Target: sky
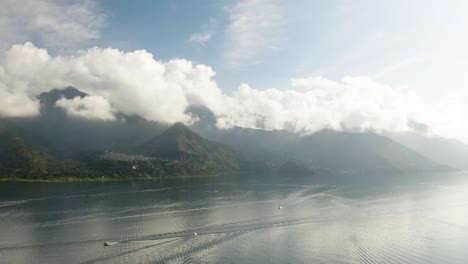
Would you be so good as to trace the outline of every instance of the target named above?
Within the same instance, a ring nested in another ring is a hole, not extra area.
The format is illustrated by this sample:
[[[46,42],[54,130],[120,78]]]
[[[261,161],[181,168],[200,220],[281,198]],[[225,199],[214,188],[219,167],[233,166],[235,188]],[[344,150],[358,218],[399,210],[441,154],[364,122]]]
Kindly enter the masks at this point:
[[[185,111],[189,105],[200,105],[208,108],[216,115],[218,128],[237,126],[268,129],[283,129],[306,134],[323,129],[402,132],[409,131],[468,141],[468,108],[464,103],[468,98],[468,49],[468,2],[460,0],[437,1],[427,0],[329,0],[325,1],[295,0],[207,0],[185,1],[180,0],[152,1],[97,0],[93,1],[47,0],[0,0],[2,5],[0,12],[0,117],[25,117],[39,115],[39,103],[35,97],[42,92],[73,85],[89,94],[85,99],[61,100],[56,105],[75,117],[113,121],[116,113],[135,114],[155,121],[194,123],[198,118]]]

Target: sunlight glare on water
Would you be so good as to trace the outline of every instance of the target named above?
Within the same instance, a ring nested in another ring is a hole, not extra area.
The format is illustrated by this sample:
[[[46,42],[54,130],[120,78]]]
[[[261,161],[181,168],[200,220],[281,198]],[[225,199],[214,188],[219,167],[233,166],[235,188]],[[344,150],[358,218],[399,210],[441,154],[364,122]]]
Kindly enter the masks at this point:
[[[1,263],[200,263],[432,263],[468,263],[468,227],[468,185],[464,174],[456,177],[440,177],[430,180],[354,184],[320,183],[290,179],[266,180],[258,178],[246,180],[227,178],[153,182],[87,183],[44,184],[38,183],[2,183],[0,195],[0,257]]]

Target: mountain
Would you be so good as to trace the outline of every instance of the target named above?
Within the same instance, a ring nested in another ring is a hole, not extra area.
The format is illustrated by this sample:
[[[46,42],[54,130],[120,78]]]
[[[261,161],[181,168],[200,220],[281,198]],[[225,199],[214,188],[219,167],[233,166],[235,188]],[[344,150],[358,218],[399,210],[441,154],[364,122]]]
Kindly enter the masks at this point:
[[[153,138],[139,147],[138,152],[148,156],[166,159],[199,162],[212,162],[224,168],[239,169],[243,160],[243,158],[241,154],[228,145],[208,140],[194,132],[185,125],[179,122],[173,125],[160,135]]]
[[[84,97],[89,95],[73,87],[68,87],[63,89],[54,89],[49,92],[43,93],[38,96],[41,106],[41,115],[36,117],[30,118],[2,119],[4,125],[29,142],[41,147],[58,156],[63,156],[71,158],[75,158],[75,154],[84,151],[92,150],[107,151],[115,151],[124,152],[147,141],[155,135],[161,133],[171,125],[169,124],[155,122],[144,119],[137,116],[127,116],[117,113],[117,120],[111,121],[102,121],[92,120],[70,117],[60,108],[56,106],[56,102],[61,98],[65,98],[70,99],[78,97]]]
[[[288,161],[279,166],[277,171],[282,175],[302,176],[306,176],[313,175],[314,171],[307,166],[308,165],[297,161]]]
[[[314,134],[303,138],[300,144],[295,146],[299,155],[305,157],[309,157],[311,163],[316,163],[318,166],[340,171],[371,172],[395,172],[418,171],[429,171],[433,170],[444,169],[444,166],[436,163],[414,151],[386,137],[373,133],[339,132],[328,130],[324,130]]]
[[[200,117],[203,126],[195,125],[195,129],[206,137],[233,145],[237,149],[242,150],[243,154],[250,160],[273,162],[277,164],[293,161],[302,161],[310,167],[325,169],[337,172],[362,172],[366,173],[381,172],[427,171],[432,170],[448,169],[444,162],[436,162],[412,149],[385,136],[370,132],[358,132],[322,130],[310,135],[302,135],[284,130],[276,130],[270,131],[237,127],[226,129],[216,129],[215,123],[216,119],[207,109],[193,108],[191,113]]]
[[[49,156],[43,152],[29,145],[20,137],[9,131],[4,127],[0,127],[0,175],[11,177],[26,177],[31,178],[36,177],[40,178],[40,177],[46,176]]]
[[[330,170],[337,172],[361,172],[365,173],[382,172],[394,172],[425,171],[447,169],[447,167],[432,161],[418,153],[384,136],[373,133],[364,133],[323,130],[311,135],[303,136],[285,131],[267,131],[255,129],[237,128],[213,131],[209,135],[216,139],[230,144],[237,148],[242,150],[249,159],[268,160],[281,163],[293,160],[304,161],[312,167]]]
[[[38,96],[39,101],[41,105],[41,109],[40,109],[42,117],[47,117],[50,119],[53,115],[55,118],[59,118],[63,119],[65,116],[65,112],[60,108],[56,107],[56,102],[61,99],[64,98],[68,100],[73,99],[77,97],[83,98],[89,95],[71,86],[61,89],[54,89],[48,92],[42,93]]]
[[[285,173],[314,174],[319,171],[329,171],[337,173],[353,173],[370,174],[438,170],[449,169],[445,164],[459,168],[468,168],[468,148],[460,142],[409,135],[382,135],[370,132],[365,133],[325,130],[309,135],[302,135],[284,130],[269,131],[236,127],[229,129],[217,129],[216,118],[208,109],[200,107],[190,107],[186,110],[201,120],[189,128],[182,123],[170,124],[155,122],[136,116],[127,116],[121,113],[116,114],[116,121],[101,121],[82,119],[69,116],[55,104],[61,98],[69,99],[89,96],[72,86],[62,89],[56,89],[38,96],[41,103],[41,115],[33,118],[0,118],[0,176],[13,175],[20,177],[99,177],[145,177],[178,175],[182,176],[216,174],[222,171],[245,171],[266,172],[274,170]]]
[[[162,151],[164,158],[131,154],[92,150],[75,153],[74,158],[63,157],[55,153],[51,153],[39,146],[32,144],[17,134],[9,130],[0,124],[0,179],[47,180],[53,181],[72,180],[87,180],[109,178],[120,179],[164,177],[182,176],[215,175],[230,170],[239,170],[241,163],[241,155],[228,146],[213,142],[207,141],[185,127],[183,137],[176,137],[181,144],[173,149],[180,149],[179,157],[170,156],[170,152]],[[174,132],[170,129],[159,137],[164,140],[168,139]],[[213,156],[202,156],[207,151],[211,152]],[[193,147],[190,152],[186,151],[189,145]],[[168,141],[166,146],[170,146],[172,141]],[[197,145],[202,147],[202,149],[197,149]]]
[[[386,136],[399,143],[441,164],[445,164],[454,168],[468,170],[468,145],[467,145],[460,141],[452,139],[447,139],[439,137],[423,135],[416,133],[409,132],[405,133],[387,133]]]
[[[55,89],[37,96],[41,104],[41,116],[29,118],[0,118],[0,177],[37,179],[67,178],[136,177],[210,175],[227,170],[238,170],[241,165],[242,156],[231,147],[223,144],[209,141],[197,135],[181,124],[177,124],[171,129],[167,129],[171,125],[146,120],[137,116],[128,116],[118,113],[116,121],[98,121],[71,117],[55,104],[61,98],[71,99],[78,97],[82,98],[89,95],[73,87],[69,87],[62,89]],[[136,148],[146,142],[151,142],[153,147],[151,154],[161,158],[142,157],[133,153]],[[158,145],[156,138],[160,138],[163,143]],[[159,146],[166,146],[165,150],[161,152]],[[178,143],[171,149],[171,143]],[[162,136],[154,137],[155,133]]]

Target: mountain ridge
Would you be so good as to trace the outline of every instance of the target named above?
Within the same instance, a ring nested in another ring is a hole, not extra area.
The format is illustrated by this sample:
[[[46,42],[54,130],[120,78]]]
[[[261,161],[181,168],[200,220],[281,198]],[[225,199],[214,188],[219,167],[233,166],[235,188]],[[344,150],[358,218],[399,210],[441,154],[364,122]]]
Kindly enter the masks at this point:
[[[62,89],[55,89],[39,96],[41,103],[41,115],[33,118],[15,119],[0,118],[0,131],[5,130],[11,131],[20,139],[27,143],[28,149],[35,153],[43,153],[49,162],[62,168],[60,173],[70,168],[78,173],[97,175],[122,172],[131,175],[150,175],[157,170],[157,175],[167,175],[173,172],[188,175],[194,172],[201,174],[208,172],[212,174],[218,171],[259,170],[271,170],[285,165],[291,165],[292,160],[301,166],[289,166],[331,171],[340,173],[350,171],[368,173],[440,170],[450,168],[437,163],[404,144],[401,144],[387,136],[369,132],[351,132],[323,130],[310,135],[301,135],[283,130],[270,131],[237,127],[223,130],[216,127],[216,118],[209,110],[190,106],[187,110],[201,120],[190,127],[180,122],[172,124],[153,122],[136,116],[132,117],[117,113],[122,119],[104,122],[68,117],[63,110],[55,106],[57,100],[64,97],[69,99],[88,95],[73,87]],[[103,155],[103,153],[122,153],[122,160],[105,159],[116,155]],[[134,154],[153,157],[145,161],[131,158]],[[140,169],[133,170],[130,162],[137,162]],[[175,161],[169,166],[167,160]]]
[[[206,139],[194,132],[181,122],[177,122],[160,135],[154,137],[150,140],[139,147],[138,150],[143,154],[151,156],[170,159],[194,161],[201,162],[212,161],[226,168],[240,168],[239,164],[243,159],[241,154],[228,145]]]

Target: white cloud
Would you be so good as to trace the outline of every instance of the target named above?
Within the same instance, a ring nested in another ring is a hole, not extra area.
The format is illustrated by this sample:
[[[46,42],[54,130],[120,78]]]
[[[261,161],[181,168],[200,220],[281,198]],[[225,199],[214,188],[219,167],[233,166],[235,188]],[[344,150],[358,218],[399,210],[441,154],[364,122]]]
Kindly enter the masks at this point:
[[[155,60],[151,54],[143,50],[125,53],[116,49],[106,48],[92,48],[72,56],[50,56],[46,50],[35,47],[31,42],[23,45],[15,45],[5,54],[2,66],[4,70],[0,73],[1,92],[14,94],[15,98],[22,98],[25,106],[38,105],[36,97],[41,93],[56,88],[65,87],[69,85],[77,87],[90,95],[103,97],[119,112],[129,115],[139,115],[148,119],[166,122],[173,122],[177,121],[190,122],[195,118],[184,112],[189,104],[209,105],[216,110],[216,100],[222,96],[220,90],[212,79],[215,74],[211,68],[203,65],[192,65],[191,61],[181,60],[173,60],[166,62]],[[38,108],[34,111],[24,109],[19,105],[13,109],[8,110],[19,114],[25,112],[29,114],[38,114]],[[15,115],[2,108],[0,115],[5,116]],[[7,97],[0,97],[0,102],[3,106]]]
[[[116,118],[113,110],[110,104],[104,97],[100,96],[85,96],[84,98],[76,97],[72,99],[61,98],[56,102],[56,106],[60,107],[65,110],[66,113],[71,116],[78,117],[86,119],[109,120],[115,120]]]
[[[65,49],[77,47],[90,40],[99,38],[101,29],[106,25],[106,18],[103,14],[98,12],[95,1],[83,1],[77,2],[62,0],[2,0],[0,11],[0,49],[4,49],[14,43],[22,42],[28,40],[35,39],[44,46],[52,48]]]
[[[368,77],[346,77],[339,81],[318,77],[292,79],[289,88],[259,90],[244,84],[231,94],[224,94],[214,80],[215,73],[210,67],[203,65],[194,65],[188,60],[157,61],[149,52],[142,50],[127,53],[111,48],[92,48],[70,56],[50,56],[47,51],[27,43],[13,46],[5,55],[0,67],[0,116],[28,116],[40,113],[36,96],[57,87],[75,86],[90,95],[81,99],[61,100],[56,104],[70,115],[85,118],[112,120],[115,112],[131,115],[138,115],[147,119],[171,123],[178,121],[192,123],[197,121],[197,117],[185,112],[189,105],[205,106],[213,112],[221,129],[236,126],[269,129],[285,129],[301,133],[312,133],[324,128],[339,130],[351,129],[363,131],[407,131],[413,129],[411,123],[426,124],[432,134],[457,138],[468,142],[468,125],[464,125],[468,115],[462,102],[451,97],[436,104],[428,105],[412,92],[404,89],[383,84]]]
[[[334,81],[319,77],[301,79],[292,79],[291,88],[284,90],[276,89],[256,90],[245,84],[240,87],[229,100],[231,101],[231,107],[224,113],[219,114],[218,121],[221,126],[261,127],[267,129],[287,129],[291,131],[302,133],[312,133],[324,128],[338,130],[351,129],[381,131],[404,131],[410,129],[408,125],[411,121],[421,120],[424,108],[418,97],[409,92],[401,91],[386,85],[379,84],[366,77],[347,77],[340,81]]]
[[[26,93],[19,91],[13,91],[7,88],[4,83],[0,83],[0,117],[26,117],[33,116],[37,114],[39,110],[39,102],[36,100],[32,100]]]
[[[278,49],[278,45],[279,41],[278,37],[280,30],[277,30],[283,25],[283,20],[282,9],[278,0],[241,0],[232,7],[228,8],[229,20],[229,24],[226,32],[227,42],[228,42],[225,54],[226,61],[233,66],[239,66],[255,64],[261,61],[263,55],[269,51]]]
[[[212,35],[211,33],[206,32],[204,33],[200,33],[192,34],[189,39],[189,41],[202,45],[203,45],[208,41],[211,39]]]

